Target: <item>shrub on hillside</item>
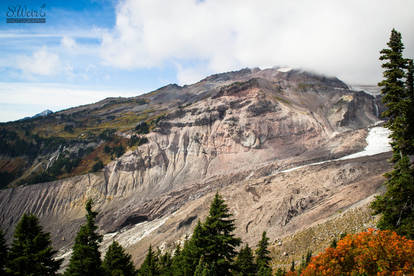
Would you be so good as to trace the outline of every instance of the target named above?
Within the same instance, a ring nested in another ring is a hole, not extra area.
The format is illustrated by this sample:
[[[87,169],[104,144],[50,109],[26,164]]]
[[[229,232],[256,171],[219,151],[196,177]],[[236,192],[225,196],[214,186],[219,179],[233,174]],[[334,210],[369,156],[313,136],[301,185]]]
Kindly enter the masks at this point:
[[[324,252],[313,258],[310,263],[301,275],[408,275],[414,272],[414,241],[410,240],[391,231],[383,231],[370,229],[366,232],[362,232],[354,235],[348,235],[337,243],[337,248],[327,248]]]

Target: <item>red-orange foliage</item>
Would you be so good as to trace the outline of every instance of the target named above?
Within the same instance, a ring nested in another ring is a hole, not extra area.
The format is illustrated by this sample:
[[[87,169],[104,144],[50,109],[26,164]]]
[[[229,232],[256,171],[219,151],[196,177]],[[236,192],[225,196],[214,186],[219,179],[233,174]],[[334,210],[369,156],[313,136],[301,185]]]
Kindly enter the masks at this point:
[[[366,232],[362,232],[354,235],[348,235],[337,243],[337,248],[327,248],[324,252],[313,258],[301,275],[383,275],[411,275],[414,271],[414,241],[398,235],[394,232],[370,229]]]

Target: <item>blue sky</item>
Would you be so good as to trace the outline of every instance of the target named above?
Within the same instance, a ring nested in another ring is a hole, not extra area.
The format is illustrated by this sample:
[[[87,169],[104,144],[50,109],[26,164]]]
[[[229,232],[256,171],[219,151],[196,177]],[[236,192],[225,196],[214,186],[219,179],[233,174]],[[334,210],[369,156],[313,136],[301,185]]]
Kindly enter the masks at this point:
[[[380,80],[381,74],[378,52],[385,44],[393,27],[402,32],[406,57],[414,57],[413,15],[414,1],[408,0],[389,1],[385,0],[349,1],[321,0],[310,1],[302,0],[291,1],[279,0],[203,0],[1,0],[0,8],[0,122],[14,120],[49,109],[55,111],[82,104],[91,103],[110,96],[134,96],[156,89],[169,83],[190,84],[210,74],[248,67],[290,66],[337,76],[348,83],[374,84]],[[28,10],[37,10],[45,3],[46,23],[42,24],[6,23],[6,19],[11,10],[19,6]]]

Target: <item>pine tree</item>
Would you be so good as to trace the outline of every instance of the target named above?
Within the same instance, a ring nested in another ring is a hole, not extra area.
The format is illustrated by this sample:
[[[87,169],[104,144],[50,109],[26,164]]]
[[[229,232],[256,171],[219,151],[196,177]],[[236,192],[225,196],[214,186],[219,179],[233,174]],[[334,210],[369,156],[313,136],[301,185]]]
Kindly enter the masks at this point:
[[[203,257],[201,257],[195,271],[194,276],[214,276],[218,275],[213,263],[213,266],[205,262]]]
[[[256,253],[256,263],[258,268],[258,272],[261,268],[262,270],[266,270],[271,267],[270,266],[271,257],[270,256],[270,252],[268,249],[269,242],[269,238],[266,235],[266,234],[265,230],[262,234],[262,239],[260,240],[255,253]]]
[[[152,246],[150,245],[145,259],[139,270],[139,273],[137,274],[144,276],[152,276],[159,275],[158,259],[157,259],[156,255],[152,249]]]
[[[384,195],[378,196],[371,206],[376,214],[382,213],[382,215],[377,225],[381,229],[395,230],[398,234],[407,236],[408,238],[413,239],[414,237],[414,208],[413,204],[414,196],[414,173],[409,160],[408,156],[403,156],[403,158],[398,161],[393,170],[385,175],[388,179],[386,183],[387,189]]]
[[[174,252],[174,257],[173,255],[172,260],[171,269],[172,275],[186,275],[183,268],[184,266],[184,260],[180,244],[177,244],[176,248]]]
[[[184,245],[183,249],[181,253],[181,261],[182,259],[180,270],[182,275],[193,275],[205,250],[206,246],[205,239],[206,241],[206,234],[201,222],[199,220],[193,232],[191,239],[186,241]]]
[[[279,268],[278,268],[276,272],[275,276],[285,276],[286,274],[286,273],[285,269]]]
[[[231,219],[232,215],[224,201],[220,195],[217,192],[210,206],[209,214],[204,224],[202,226],[203,230],[203,240],[205,247],[203,244],[203,253],[204,261],[217,272],[217,275],[230,275],[230,271],[232,267],[233,258],[236,256],[236,252],[235,248],[241,243],[240,239],[235,237],[233,232],[235,228],[234,223],[234,219]]]
[[[37,217],[31,214],[24,214],[18,223],[15,230],[14,237],[9,253],[9,260],[6,266],[6,270],[9,275],[56,275],[62,261],[63,260],[54,260],[53,256],[56,252],[51,245],[50,234],[43,232]]]
[[[170,253],[168,252],[164,253],[166,254],[161,254],[161,252],[160,251],[158,261],[159,265],[160,275],[165,276],[170,276],[174,275],[172,272],[172,257]]]
[[[414,154],[414,107],[413,109],[414,103],[414,67],[413,60],[408,58],[407,65],[406,90],[407,90],[408,106],[407,119],[408,125],[405,134],[406,138],[404,138],[408,141],[406,146],[407,154],[410,155]]]
[[[392,145],[395,152],[398,153],[394,158],[399,159],[398,155],[401,150],[404,155],[405,149],[404,133],[407,125],[406,112],[409,108],[407,100],[407,91],[404,85],[404,80],[405,74],[404,70],[407,66],[407,60],[402,57],[404,46],[401,40],[401,34],[394,29],[391,31],[390,41],[386,44],[390,47],[382,50],[381,51],[380,61],[387,61],[381,65],[384,69],[384,80],[377,84],[381,87],[381,92],[383,96],[382,101],[388,109],[382,114],[389,119],[385,125],[385,126],[391,130],[392,132],[391,136],[393,141]]]
[[[290,271],[293,272],[295,271],[295,262],[296,261],[292,260],[291,267],[290,266]]]
[[[106,275],[111,276],[136,276],[137,272],[132,261],[131,257],[118,242],[114,241],[109,247],[106,253],[102,266],[104,270]]]
[[[8,259],[8,249],[4,236],[3,232],[0,228],[0,276],[6,275],[5,269]]]
[[[75,239],[75,243],[73,247],[73,251],[68,268],[65,272],[65,275],[81,276],[82,275],[95,276],[104,274],[101,265],[101,256],[99,250],[99,245],[102,240],[102,236],[97,233],[97,227],[95,223],[97,212],[92,211],[92,207],[93,203],[92,200],[88,200],[86,204],[86,224],[81,226],[79,231]]]
[[[384,195],[378,196],[371,206],[375,214],[382,214],[378,224],[379,229],[388,229],[395,230],[398,234],[405,235],[410,238],[414,238],[414,170],[411,165],[410,159],[407,155],[414,153],[414,112],[412,106],[414,102],[413,89],[413,70],[412,61],[403,58],[402,53],[404,48],[401,38],[401,34],[393,29],[391,33],[390,41],[386,44],[390,47],[382,50],[380,60],[387,61],[381,66],[385,69],[384,74],[384,80],[378,84],[382,87],[383,101],[387,108],[383,115],[389,118],[386,127],[390,129],[392,133],[390,137],[392,138],[393,158],[394,167],[393,171],[385,175],[387,179],[386,184],[387,189]],[[408,69],[406,74],[404,69]]]
[[[257,268],[255,263],[254,262],[254,257],[251,248],[250,248],[247,243],[246,246],[240,250],[240,251],[235,262],[235,268],[237,272],[236,275],[245,276],[255,275],[256,273]]]

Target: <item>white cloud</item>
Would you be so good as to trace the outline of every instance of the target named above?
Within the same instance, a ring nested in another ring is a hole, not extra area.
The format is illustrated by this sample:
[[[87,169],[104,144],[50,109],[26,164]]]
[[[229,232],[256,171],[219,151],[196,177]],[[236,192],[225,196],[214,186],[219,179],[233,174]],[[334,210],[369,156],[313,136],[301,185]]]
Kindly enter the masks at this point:
[[[66,36],[64,36],[61,40],[61,44],[65,49],[73,51],[73,50],[78,47],[77,46],[76,42],[73,38]]]
[[[130,96],[136,96],[138,91],[94,88],[86,88],[78,86],[56,83],[32,83],[0,82],[0,104],[48,104],[53,105],[53,107],[62,109],[71,106],[76,106],[84,104],[91,103],[101,100],[107,97]]]
[[[34,52],[32,56],[28,56],[24,55],[17,57],[17,67],[25,74],[29,75],[29,76],[33,75],[37,75],[48,76],[54,75],[60,71],[60,67],[61,63],[58,55],[54,53],[48,51],[47,47],[42,47],[42,48]]]
[[[179,64],[176,64],[177,72],[177,76],[178,84],[182,85],[189,84],[187,85],[192,84],[202,79],[203,78],[207,75],[208,75],[209,71],[205,66],[201,65],[194,67],[184,67]]]
[[[343,1],[321,0],[314,1],[300,0],[295,1],[275,0],[206,0],[201,2],[193,0],[121,0],[117,6],[116,25],[114,29],[105,33],[102,40],[101,55],[106,63],[121,68],[139,68],[158,67],[170,62],[182,64],[178,69],[178,78],[185,81],[200,72],[199,64],[185,66],[186,61],[199,61],[208,65],[201,71],[216,72],[236,69],[247,66],[252,67],[258,66],[265,67],[284,64],[294,67],[308,68],[332,75],[337,75],[350,82],[376,82],[381,76],[381,69],[378,60],[379,50],[383,48],[393,27],[402,32],[404,42],[407,48],[406,56],[414,57],[414,33],[412,33],[414,1],[408,0],[375,0],[363,1],[355,0]]]
[[[0,112],[0,122],[20,119],[26,116],[31,116],[46,109],[50,109],[56,111],[85,104],[96,102],[108,97],[116,97],[120,96],[129,97],[138,95],[137,91],[94,88],[86,88],[78,86],[56,83],[16,83],[0,82],[0,105],[3,112]],[[22,107],[30,105],[31,109],[22,110]]]

